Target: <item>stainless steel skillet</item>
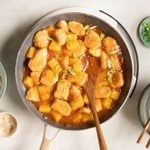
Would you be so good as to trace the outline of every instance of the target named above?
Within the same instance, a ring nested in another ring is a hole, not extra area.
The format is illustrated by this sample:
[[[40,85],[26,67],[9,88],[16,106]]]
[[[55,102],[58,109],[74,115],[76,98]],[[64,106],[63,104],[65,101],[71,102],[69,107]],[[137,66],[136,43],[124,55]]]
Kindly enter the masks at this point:
[[[51,13],[44,17],[35,24],[30,31],[24,40],[19,50],[16,62],[15,74],[16,78],[17,87],[22,100],[25,105],[28,109],[45,123],[49,125],[51,125],[58,128],[70,130],[78,130],[90,128],[94,126],[93,124],[83,125],[85,126],[66,126],[59,124],[55,123],[54,121],[45,119],[42,114],[38,112],[34,105],[29,101],[25,99],[25,89],[22,83],[23,75],[23,70],[25,58],[25,55],[29,46],[31,45],[34,34],[39,30],[49,25],[54,24],[59,20],[61,19],[68,20],[75,20],[83,23],[84,24],[96,25],[103,30],[106,34],[111,36],[115,38],[118,42],[121,47],[124,59],[124,72],[125,83],[121,94],[120,99],[116,108],[110,112],[108,116],[107,116],[101,120],[102,124],[104,122],[116,114],[123,106],[129,97],[135,85],[136,79],[136,64],[135,57],[130,47],[126,42],[125,38],[118,28],[118,24],[112,19],[107,15],[102,12],[98,12],[97,10],[86,9],[86,8],[73,7],[71,8],[66,8],[55,11]]]

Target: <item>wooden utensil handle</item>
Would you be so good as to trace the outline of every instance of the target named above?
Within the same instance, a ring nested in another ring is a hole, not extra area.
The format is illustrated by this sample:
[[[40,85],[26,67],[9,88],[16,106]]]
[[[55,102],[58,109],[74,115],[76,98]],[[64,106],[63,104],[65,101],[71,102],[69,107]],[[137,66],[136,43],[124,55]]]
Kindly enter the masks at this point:
[[[100,150],[108,150],[104,136],[101,128],[98,116],[96,110],[96,108],[93,108],[96,106],[93,104],[91,105],[92,109],[93,115],[95,122],[95,124],[97,132],[98,139]]]

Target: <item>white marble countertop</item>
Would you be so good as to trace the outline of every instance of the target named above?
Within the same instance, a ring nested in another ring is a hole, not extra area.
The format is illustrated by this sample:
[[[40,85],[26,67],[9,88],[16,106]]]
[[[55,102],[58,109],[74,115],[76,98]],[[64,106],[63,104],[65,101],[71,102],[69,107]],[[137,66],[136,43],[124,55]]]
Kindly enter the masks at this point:
[[[108,142],[109,150],[144,150],[144,144],[139,145],[135,143],[142,128],[139,122],[137,114],[137,105],[139,96],[143,89],[150,81],[150,71],[148,71],[150,67],[150,50],[142,45],[139,40],[137,36],[137,26],[140,21],[146,16],[150,16],[150,10],[149,8],[150,4],[150,0],[117,0],[113,1],[107,0],[81,0],[58,0],[53,1],[47,0],[4,0],[0,0],[0,61],[4,64],[8,77],[8,85],[6,93],[3,99],[0,103],[0,111],[9,111],[15,114],[17,118],[18,122],[18,128],[16,133],[12,136],[8,138],[4,138],[0,137],[0,150],[38,150],[40,141],[41,140],[43,123],[37,118],[28,112],[21,100],[18,94],[16,87],[14,73],[14,69],[17,52],[21,43],[26,32],[36,20],[52,10],[66,6],[78,5],[95,9],[100,9],[105,11],[109,13],[120,21],[128,31],[136,45],[139,57],[140,63],[140,69],[139,76],[138,85],[132,98],[128,100],[128,101],[122,110],[109,121],[102,125],[106,138]],[[96,137],[95,129],[88,129],[90,130],[78,131],[62,131],[56,141],[53,147],[54,150],[97,150],[98,148]],[[147,140],[146,137],[143,143]]]

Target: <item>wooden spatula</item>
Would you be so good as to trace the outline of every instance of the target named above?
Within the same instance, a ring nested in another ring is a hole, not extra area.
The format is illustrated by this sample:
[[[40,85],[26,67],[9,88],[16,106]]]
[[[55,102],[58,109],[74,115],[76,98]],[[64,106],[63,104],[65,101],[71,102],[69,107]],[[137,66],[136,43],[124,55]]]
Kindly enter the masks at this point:
[[[91,56],[89,59],[89,66],[87,70],[88,76],[88,80],[84,86],[84,89],[89,99],[89,101],[92,113],[94,118],[97,134],[100,150],[107,150],[107,146],[105,140],[101,127],[99,120],[98,115],[96,111],[95,100],[94,101],[95,97],[95,86],[97,78],[97,76],[100,70],[99,69],[99,61],[96,61],[98,60],[92,58]]]

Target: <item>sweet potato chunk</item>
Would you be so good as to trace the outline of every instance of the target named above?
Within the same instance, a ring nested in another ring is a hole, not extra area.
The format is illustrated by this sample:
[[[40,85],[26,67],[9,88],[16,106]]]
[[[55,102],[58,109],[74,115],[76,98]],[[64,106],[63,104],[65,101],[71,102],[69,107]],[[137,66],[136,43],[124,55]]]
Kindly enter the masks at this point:
[[[54,121],[59,122],[62,117],[63,116],[59,113],[53,110],[51,110],[50,113],[50,115]]]
[[[91,109],[87,107],[83,107],[82,109],[81,107],[81,112],[89,114],[91,113]]]
[[[76,83],[80,86],[83,86],[86,82],[88,78],[88,74],[84,72],[80,72],[78,73],[74,76],[70,77],[69,81],[70,79],[70,82]]]
[[[101,55],[101,49],[99,48],[90,48],[89,51],[90,54],[95,57],[100,57]]]
[[[113,65],[115,70],[121,70],[121,64],[120,64],[118,56],[115,54],[110,56],[110,61],[112,62],[112,66]]]
[[[40,78],[41,72],[31,72],[30,75],[36,85],[39,85],[40,83]]]
[[[50,25],[52,26],[48,26],[46,29],[48,33],[49,36],[51,36],[55,35],[54,34],[55,29],[54,26]],[[48,37],[50,38],[52,37]],[[49,40],[50,40],[51,39],[49,39]]]
[[[103,70],[103,71],[99,73],[97,78],[96,85],[95,84],[96,88],[98,88],[102,85],[107,85],[107,80],[106,82],[107,78],[108,70]]]
[[[108,56],[103,50],[101,53],[100,62],[101,70],[106,70],[108,66]]]
[[[65,80],[60,80],[57,85],[57,88],[54,94],[55,97],[59,99],[62,99],[67,100],[69,95],[69,91],[71,84],[69,81]]]
[[[80,123],[82,119],[82,114],[78,111],[76,112],[72,115],[72,119],[74,123]]]
[[[48,86],[49,87],[53,86],[54,84],[54,82],[55,84],[57,80],[56,79],[53,72],[52,71],[48,69],[48,70],[43,71],[43,73],[42,73],[40,82],[44,85]]]
[[[70,89],[70,97],[73,99],[75,99],[79,96],[81,96],[81,92],[79,88],[80,87],[77,87],[73,85]]]
[[[102,45],[104,49],[108,52],[112,51],[116,48],[117,44],[115,39],[109,36],[105,38],[102,40]]]
[[[81,59],[76,58],[72,59],[74,58],[70,59],[70,64],[73,68],[75,72],[82,72],[83,70],[83,64],[81,60]]]
[[[39,111],[40,112],[45,114],[49,114],[51,110],[51,108],[49,104],[42,104],[41,106],[40,104]]]
[[[43,48],[43,49],[38,50],[34,57],[31,59],[30,60],[28,64],[28,67],[33,71],[39,71],[39,72],[43,70],[46,65],[47,61],[47,56],[48,52],[47,54],[47,49]]]
[[[84,26],[80,23],[76,21],[69,21],[68,23],[68,27],[70,31],[78,35],[84,35]]]
[[[78,44],[79,44],[77,48],[77,50],[76,48],[73,52],[73,56],[75,57],[78,57],[83,56],[86,52],[86,48],[82,40],[77,40],[79,41]]]
[[[39,48],[46,48],[48,46],[49,42],[48,37],[49,39],[49,36],[47,30],[43,30],[39,31],[35,34],[34,39],[33,41],[35,46]]]
[[[79,88],[75,86],[72,86],[70,90],[70,95],[71,99],[70,100],[70,104],[73,110],[76,110],[80,108],[84,105],[84,101],[82,97],[81,92]]]
[[[84,93],[83,95],[83,99],[85,104],[89,104],[89,100],[87,94]]]
[[[58,52],[61,50],[61,46],[57,43],[58,42],[52,41],[49,46],[49,50],[53,51]]]
[[[77,36],[75,36],[71,34],[72,35],[68,34],[70,35],[67,35],[66,48],[70,51],[72,51],[72,53],[77,50],[80,49],[80,44],[76,37]]]
[[[111,86],[115,88],[118,88],[123,86],[124,85],[124,81],[122,72],[116,71],[113,75],[112,79],[112,83]]]
[[[72,110],[76,110],[82,107],[83,107],[84,103],[82,96],[78,96],[77,98],[72,100],[70,103],[70,104],[72,108]]]
[[[36,102],[40,100],[37,88],[35,85],[34,87],[32,87],[27,91],[26,95],[26,99],[27,99],[31,101]]]
[[[39,95],[41,100],[48,100],[50,97],[50,88],[44,85],[40,85],[39,87],[38,85],[38,89]]]
[[[66,101],[60,100],[58,100],[58,99],[54,101],[51,107],[52,109],[65,116],[69,116],[72,110],[70,106]]]
[[[65,31],[61,29],[56,29],[54,35],[56,40],[60,46],[64,45],[66,42],[67,37]]]
[[[61,29],[66,32],[68,31],[68,26],[66,21],[62,20],[61,20],[56,23],[56,27]]]
[[[91,30],[90,30],[86,32],[84,43],[87,48],[97,48],[101,46],[101,41],[99,36],[95,31]]]
[[[52,69],[53,69],[59,65],[59,63],[57,59],[55,58],[51,58],[53,59],[49,60],[48,64],[51,68]]]
[[[100,98],[108,98],[111,94],[111,88],[108,86],[102,86],[100,87],[95,89],[95,97],[99,99]]]
[[[82,119],[83,122],[90,122],[94,120],[92,113],[89,114],[85,113],[84,112]]]
[[[33,80],[30,76],[26,76],[23,81],[24,86],[28,89],[34,86],[34,84]]]
[[[56,77],[57,77],[62,70],[62,68],[59,63],[57,59],[55,58],[51,59],[48,63],[48,64],[51,68],[51,69]]]
[[[26,55],[26,57],[30,59],[33,58],[36,52],[36,51],[35,47],[31,46],[28,51]]]
[[[111,98],[114,100],[118,100],[120,96],[120,92],[119,92],[115,90],[113,90],[111,94]]]
[[[64,69],[67,69],[69,65],[69,56],[64,56],[61,61],[61,65],[62,65]]]
[[[98,112],[102,110],[103,110],[102,101],[101,99],[96,99],[95,101],[96,109],[97,113]]]
[[[102,100],[104,101],[102,103],[104,108],[109,109],[113,108],[112,107],[112,99],[111,98],[107,98]]]

